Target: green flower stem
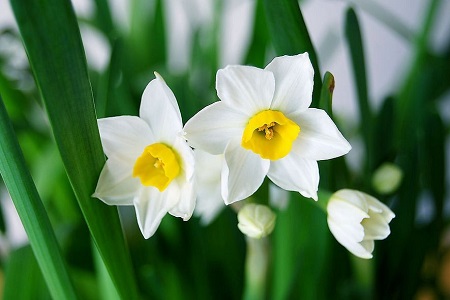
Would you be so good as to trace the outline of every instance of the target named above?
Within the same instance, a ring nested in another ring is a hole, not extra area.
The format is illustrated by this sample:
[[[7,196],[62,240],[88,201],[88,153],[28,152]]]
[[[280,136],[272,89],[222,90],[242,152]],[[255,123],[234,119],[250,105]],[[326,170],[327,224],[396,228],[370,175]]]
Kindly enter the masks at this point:
[[[257,239],[247,237],[246,239],[247,249],[245,271],[245,282],[244,299],[247,300],[266,299],[266,285],[269,262],[269,242],[267,238]]]
[[[357,257],[353,255],[350,255],[351,263],[352,270],[356,280],[361,288],[369,294],[371,294],[373,288],[374,278],[374,261],[370,259],[364,259]]]

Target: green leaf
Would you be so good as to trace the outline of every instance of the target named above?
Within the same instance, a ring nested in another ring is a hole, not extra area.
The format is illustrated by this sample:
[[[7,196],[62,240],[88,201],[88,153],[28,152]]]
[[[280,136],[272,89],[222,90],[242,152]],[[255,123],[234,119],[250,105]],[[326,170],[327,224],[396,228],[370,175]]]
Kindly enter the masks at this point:
[[[334,191],[348,186],[350,182],[350,175],[344,155],[335,159],[322,161],[319,162],[320,172],[320,189],[330,191]],[[334,76],[330,72],[326,72],[324,76],[319,105],[320,108],[326,111],[329,116],[333,119],[332,106],[333,101],[332,100],[335,84]],[[339,173],[339,176],[335,176],[336,173]]]
[[[99,135],[86,63],[78,26],[70,1],[54,0],[33,1],[29,0],[12,0],[11,4],[21,33],[38,88],[44,101],[55,138],[68,176],[77,199],[91,233],[119,294],[125,299],[137,299],[137,292],[128,251],[124,239],[116,207],[107,206],[100,201],[90,197],[94,191],[99,174],[105,162]]]
[[[251,39],[249,48],[247,52],[245,60],[245,64],[263,68],[266,62],[266,55],[268,36],[269,36],[267,27],[267,23],[265,17],[265,13],[262,0],[257,0],[255,7],[253,27],[253,31]]]
[[[314,86],[312,107],[318,107],[320,97],[320,93],[322,84],[317,55],[311,40],[297,0],[281,0],[277,1],[269,0],[264,0],[264,6],[266,14],[267,24],[277,55],[291,55],[308,52],[315,72],[314,77]]]
[[[32,250],[29,245],[17,249],[11,252],[6,264],[5,273],[5,278],[3,295],[3,299],[8,300],[48,299],[50,296],[49,291],[46,286],[40,269]],[[69,299],[62,294],[58,295],[52,294],[54,299]]]
[[[56,299],[75,299],[75,293],[59,249],[51,224],[27,167],[21,150],[6,111],[3,101],[0,100],[0,137],[2,142],[0,144],[0,172],[4,182],[9,192],[26,231],[32,247],[37,259],[52,296]]]
[[[360,117],[361,134],[365,144],[365,149],[364,184],[367,191],[370,187],[370,175],[374,167],[373,156],[374,156],[373,137],[373,118],[368,96],[365,62],[364,50],[359,23],[355,11],[351,8],[349,8],[346,15],[345,32],[348,44],[352,63],[354,79],[358,98]]]
[[[326,291],[321,284],[326,274],[325,267],[328,253],[330,237],[326,220],[326,216],[322,210],[315,206],[312,199],[303,198],[299,193],[291,193],[291,197],[288,208],[278,213],[276,224],[272,237],[273,246],[272,277],[272,295],[271,299],[325,299],[324,294]]]
[[[114,26],[111,14],[109,3],[107,0],[94,0],[95,6],[96,7],[95,12],[96,16],[95,18],[97,26],[109,39],[111,41],[112,37],[114,34]]]

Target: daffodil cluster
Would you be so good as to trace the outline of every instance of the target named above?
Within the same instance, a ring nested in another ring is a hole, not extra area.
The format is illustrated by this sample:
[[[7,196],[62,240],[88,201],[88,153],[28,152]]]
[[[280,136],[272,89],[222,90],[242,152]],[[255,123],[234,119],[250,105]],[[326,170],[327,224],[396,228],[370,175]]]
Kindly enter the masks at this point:
[[[123,116],[100,119],[98,123],[104,151],[108,158],[100,176],[94,196],[111,205],[134,205],[139,226],[144,237],[148,238],[154,234],[162,219],[167,213],[188,220],[193,213],[198,199],[196,212],[204,224],[208,224],[224,206],[250,197],[258,190],[267,176],[273,184],[286,191],[295,191],[308,198],[318,200],[319,172],[317,161],[335,158],[350,152],[351,147],[326,112],[319,109],[311,108],[314,72],[308,54],[299,55],[276,57],[264,69],[248,66],[229,66],[217,72],[216,85],[217,94],[220,100],[206,107],[190,119],[183,128],[181,115],[174,95],[159,74],[147,86],[143,93],[139,116]],[[239,228],[246,234],[254,238],[259,238],[269,234],[275,224],[275,216],[269,208],[258,205],[246,206],[239,215]],[[329,225],[339,218],[329,217]],[[330,225],[333,233],[337,232],[336,226]],[[339,234],[339,241],[345,235]],[[329,211],[336,210],[333,205]]]

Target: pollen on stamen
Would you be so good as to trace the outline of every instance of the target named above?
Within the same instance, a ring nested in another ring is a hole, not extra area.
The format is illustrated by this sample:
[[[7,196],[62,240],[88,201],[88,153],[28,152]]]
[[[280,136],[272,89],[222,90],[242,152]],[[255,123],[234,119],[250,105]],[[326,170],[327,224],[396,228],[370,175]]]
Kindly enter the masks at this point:
[[[266,139],[271,140],[273,137],[274,133],[273,132],[273,128],[271,127],[274,127],[276,123],[275,122],[271,122],[268,124],[264,124],[263,126],[259,127],[258,126],[258,131],[263,131],[264,129]]]
[[[154,164],[155,169],[156,168],[160,168],[164,167],[164,164],[161,159],[158,158]]]

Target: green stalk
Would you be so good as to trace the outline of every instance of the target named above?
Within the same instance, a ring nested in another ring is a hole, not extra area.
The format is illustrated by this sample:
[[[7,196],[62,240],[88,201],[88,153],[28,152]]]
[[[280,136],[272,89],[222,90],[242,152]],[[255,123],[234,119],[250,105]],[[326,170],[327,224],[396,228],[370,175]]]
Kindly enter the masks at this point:
[[[269,242],[267,238],[257,239],[247,237],[246,240],[247,249],[245,271],[245,286],[243,299],[248,300],[266,299],[266,292],[267,278],[269,263]]]
[[[54,299],[76,299],[75,292],[70,278],[65,266],[57,241],[46,212],[25,162],[24,158],[6,111],[3,101],[0,99],[0,172],[22,222],[34,253],[50,292]]]

